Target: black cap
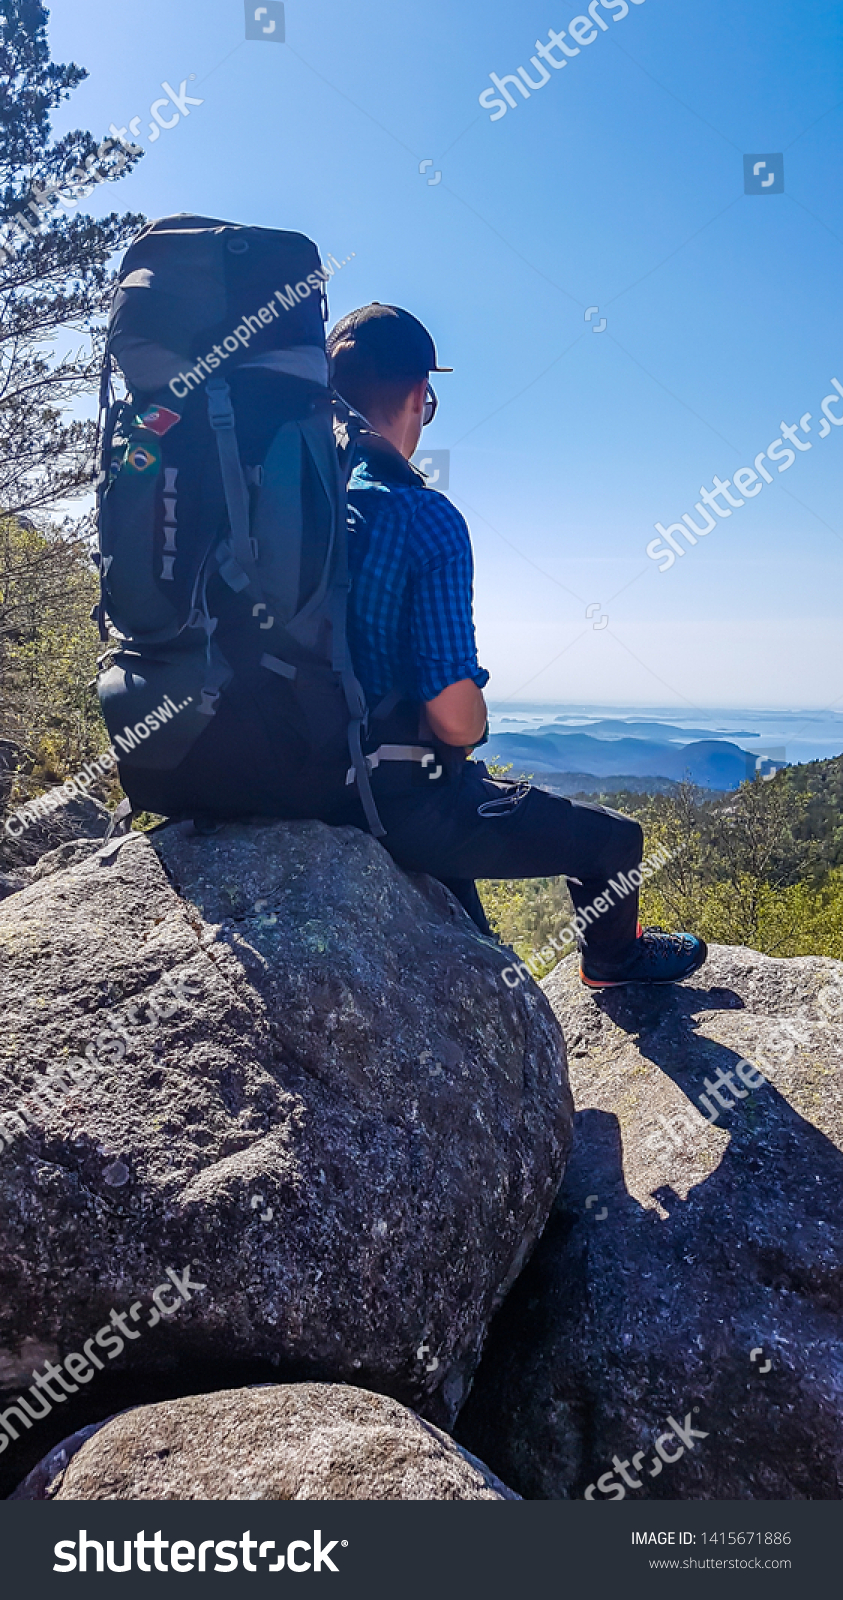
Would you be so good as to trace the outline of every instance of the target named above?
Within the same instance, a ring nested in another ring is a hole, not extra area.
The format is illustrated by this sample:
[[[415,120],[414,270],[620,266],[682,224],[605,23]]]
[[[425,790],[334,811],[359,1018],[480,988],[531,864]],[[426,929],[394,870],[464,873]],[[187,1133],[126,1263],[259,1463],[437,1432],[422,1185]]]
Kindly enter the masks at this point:
[[[344,365],[352,366],[356,372],[381,378],[418,378],[429,372],[450,372],[452,368],[439,366],[433,339],[422,323],[410,313],[400,308],[375,302],[347,315],[338,322],[327,338],[327,353],[333,359],[339,346],[344,345],[340,358]]]

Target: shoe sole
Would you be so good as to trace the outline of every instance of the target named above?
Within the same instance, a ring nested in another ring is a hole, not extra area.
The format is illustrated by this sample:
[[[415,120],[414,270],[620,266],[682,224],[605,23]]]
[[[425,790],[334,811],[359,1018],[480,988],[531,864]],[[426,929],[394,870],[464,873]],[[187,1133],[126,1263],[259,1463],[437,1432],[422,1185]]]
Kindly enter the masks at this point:
[[[635,984],[642,984],[646,986],[663,986],[684,981],[700,969],[707,959],[708,955],[707,945],[703,945],[703,954],[698,962],[679,978],[653,979],[630,978],[617,980],[596,980],[588,978],[580,967],[580,977],[583,984],[588,987],[596,990],[607,989]]]

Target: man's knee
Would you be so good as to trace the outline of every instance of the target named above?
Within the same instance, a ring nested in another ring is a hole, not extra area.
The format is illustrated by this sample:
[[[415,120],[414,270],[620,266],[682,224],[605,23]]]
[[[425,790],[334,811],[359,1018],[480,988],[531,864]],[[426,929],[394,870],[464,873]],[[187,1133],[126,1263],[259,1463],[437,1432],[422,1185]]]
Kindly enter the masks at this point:
[[[641,861],[644,851],[644,836],[642,827],[635,819],[618,814],[611,842],[612,855],[619,865],[626,867],[635,866]]]

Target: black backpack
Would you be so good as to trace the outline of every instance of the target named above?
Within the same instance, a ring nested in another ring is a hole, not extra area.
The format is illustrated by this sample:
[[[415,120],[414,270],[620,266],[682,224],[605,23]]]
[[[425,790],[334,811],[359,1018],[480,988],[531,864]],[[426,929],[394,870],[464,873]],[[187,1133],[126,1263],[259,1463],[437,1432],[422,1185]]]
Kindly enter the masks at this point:
[[[107,618],[121,641],[103,660],[98,686],[105,721],[119,755],[121,782],[131,802],[152,774],[172,773],[211,729],[221,696],[237,674],[265,686],[268,673],[274,677],[273,749],[284,769],[285,799],[291,814],[316,815],[342,795],[351,759],[370,830],[383,837],[362,749],[368,709],[347,655],[347,482],[362,421],[331,393],[325,348],[326,282],[334,272],[323,268],[315,245],[302,235],[181,214],[154,222],[139,234],[125,255],[110,316],[101,400],[104,423],[99,500],[100,632],[108,639]],[[111,389],[112,358],[122,371],[130,398],[116,402]]]

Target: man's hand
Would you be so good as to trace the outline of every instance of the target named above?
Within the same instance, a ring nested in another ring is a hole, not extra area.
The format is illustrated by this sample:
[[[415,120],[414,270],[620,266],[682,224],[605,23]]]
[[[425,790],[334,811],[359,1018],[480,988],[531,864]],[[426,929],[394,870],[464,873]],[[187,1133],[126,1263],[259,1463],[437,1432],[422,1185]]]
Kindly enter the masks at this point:
[[[445,744],[461,747],[473,746],[482,738],[487,719],[487,707],[482,693],[472,679],[465,679],[447,687],[431,701],[426,702],[427,716],[432,733]]]

